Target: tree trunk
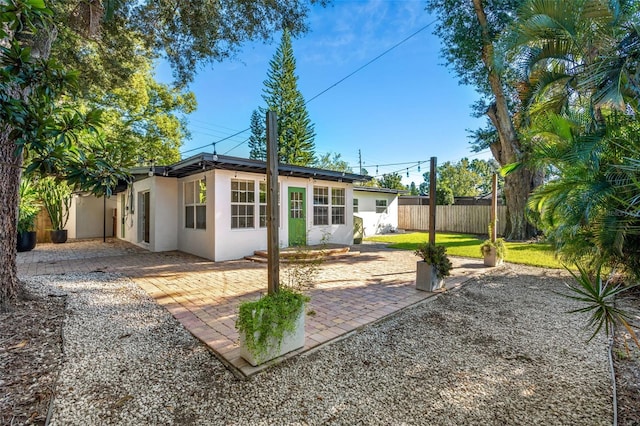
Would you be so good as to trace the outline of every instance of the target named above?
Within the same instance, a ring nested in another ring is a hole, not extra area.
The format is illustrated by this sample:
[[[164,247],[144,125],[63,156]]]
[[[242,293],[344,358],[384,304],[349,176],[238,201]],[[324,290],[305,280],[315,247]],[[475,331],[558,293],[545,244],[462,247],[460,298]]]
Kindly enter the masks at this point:
[[[490,86],[495,98],[494,102],[487,111],[487,115],[496,129],[500,140],[490,146],[491,152],[498,163],[502,166],[517,162],[522,160],[521,144],[510,113],[507,98],[504,92],[501,76],[495,69],[494,60],[494,48],[489,29],[486,15],[481,0],[472,0],[477,18],[482,30],[483,45],[482,54],[482,60],[488,72],[488,78]],[[522,167],[505,176],[504,192],[507,209],[507,220],[505,237],[510,240],[523,240],[532,236],[536,230],[528,223],[525,217],[525,210],[528,197],[531,191],[542,182],[541,174],[526,169]]]
[[[16,258],[17,254],[17,226],[19,187],[21,172],[22,156],[15,156],[16,146],[10,135],[11,127],[4,122],[0,129],[0,266],[0,310],[5,310],[16,300],[20,289],[17,274]]]
[[[6,310],[18,297],[21,291],[17,273],[17,228],[19,197],[19,190],[23,161],[22,153],[16,155],[16,138],[20,136],[20,129],[13,127],[11,123],[3,122],[0,126],[0,310]],[[47,61],[50,55],[51,46],[57,35],[57,29],[53,27],[42,27],[33,36],[26,39],[30,46],[32,58]],[[19,80],[12,89],[6,94],[15,99],[27,100],[34,86],[22,86]],[[10,32],[4,41],[5,47],[10,45],[9,40],[17,36]]]

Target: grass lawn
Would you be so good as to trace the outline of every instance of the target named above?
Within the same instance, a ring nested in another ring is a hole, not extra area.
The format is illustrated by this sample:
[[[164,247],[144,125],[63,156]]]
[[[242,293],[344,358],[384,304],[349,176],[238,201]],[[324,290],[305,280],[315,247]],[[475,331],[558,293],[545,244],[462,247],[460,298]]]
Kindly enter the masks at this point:
[[[550,245],[545,243],[507,242],[507,252],[505,261],[509,262],[549,268],[563,268],[562,264],[556,259]],[[448,255],[477,258],[483,258],[479,248],[485,239],[474,235],[436,233],[436,244],[446,246]],[[415,250],[419,244],[428,241],[428,233],[420,232],[405,233],[381,235],[365,238],[369,241],[386,242],[391,243],[388,247],[409,250]]]

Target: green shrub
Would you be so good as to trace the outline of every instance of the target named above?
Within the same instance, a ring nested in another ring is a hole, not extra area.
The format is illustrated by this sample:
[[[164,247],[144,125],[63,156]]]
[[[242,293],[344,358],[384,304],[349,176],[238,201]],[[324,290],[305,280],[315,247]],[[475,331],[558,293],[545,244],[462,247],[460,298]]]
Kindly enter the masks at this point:
[[[437,277],[442,278],[450,275],[450,272],[453,266],[446,254],[446,247],[441,245],[437,245],[430,243],[423,243],[418,246],[414,253],[417,256],[422,258],[426,263],[435,266]]]

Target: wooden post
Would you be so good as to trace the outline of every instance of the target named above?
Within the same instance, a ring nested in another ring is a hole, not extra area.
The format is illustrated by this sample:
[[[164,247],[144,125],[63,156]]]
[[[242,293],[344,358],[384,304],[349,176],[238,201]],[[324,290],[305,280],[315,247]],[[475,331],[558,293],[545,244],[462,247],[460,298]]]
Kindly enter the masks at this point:
[[[491,242],[495,242],[497,237],[497,175],[495,172],[492,177],[492,193],[491,210],[491,214],[490,225],[491,223],[490,235],[489,235]]]
[[[277,116],[274,111],[268,111],[266,117],[267,143],[266,142],[267,158],[266,176],[267,192],[267,234],[268,272],[268,294],[276,294],[279,290],[279,241],[278,226],[279,222],[278,197],[278,141]]]
[[[103,243],[107,242],[106,241],[106,188],[103,197]]]
[[[429,203],[429,244],[435,244],[436,232],[436,169],[437,157],[430,157],[430,174]]]

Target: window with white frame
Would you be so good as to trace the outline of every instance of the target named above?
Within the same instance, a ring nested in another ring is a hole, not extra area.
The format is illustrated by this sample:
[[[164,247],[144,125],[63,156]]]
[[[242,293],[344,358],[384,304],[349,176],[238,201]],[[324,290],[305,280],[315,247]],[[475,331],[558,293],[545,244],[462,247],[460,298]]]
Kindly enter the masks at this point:
[[[313,191],[313,199],[314,205],[313,210],[313,225],[329,225],[329,187],[318,187],[314,186]]]
[[[255,228],[255,182],[252,180],[231,180],[231,229]]]
[[[206,181],[203,179],[184,183],[185,224],[185,228],[196,229],[206,229]]]
[[[375,201],[376,207],[376,213],[386,213],[387,211],[387,200],[385,199],[381,199],[383,200],[377,200]]]
[[[359,211],[359,200],[356,198],[354,198],[353,201],[353,211],[354,213],[358,213]]]
[[[345,224],[345,188],[331,188],[331,223],[335,225],[340,224]]]
[[[267,201],[266,182],[260,182],[259,185],[259,227],[263,228],[267,226]]]

